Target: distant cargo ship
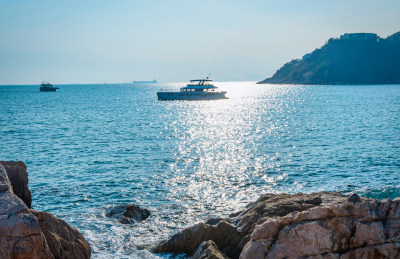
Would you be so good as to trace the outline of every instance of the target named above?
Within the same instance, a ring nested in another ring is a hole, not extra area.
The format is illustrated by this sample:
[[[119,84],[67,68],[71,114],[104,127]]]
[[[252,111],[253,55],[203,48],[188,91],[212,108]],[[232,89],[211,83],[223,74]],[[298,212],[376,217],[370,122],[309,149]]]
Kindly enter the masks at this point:
[[[157,82],[155,79],[151,81],[134,81],[131,83],[136,84],[150,84],[157,83]]]

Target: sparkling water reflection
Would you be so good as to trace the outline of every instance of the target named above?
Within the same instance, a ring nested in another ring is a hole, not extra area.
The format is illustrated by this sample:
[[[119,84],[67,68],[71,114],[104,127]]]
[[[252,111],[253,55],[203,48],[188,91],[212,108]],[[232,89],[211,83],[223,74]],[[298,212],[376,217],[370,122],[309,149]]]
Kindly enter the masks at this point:
[[[265,192],[309,192],[323,190],[355,191],[373,197],[385,198],[398,196],[400,192],[400,85],[370,86],[290,86],[256,85],[252,83],[216,83],[227,92],[230,99],[213,101],[183,101],[161,102],[156,100],[156,92],[161,88],[179,88],[180,84],[150,86],[136,85],[75,85],[61,86],[58,93],[40,93],[37,86],[0,86],[0,140],[2,144],[2,160],[24,160],[28,165],[34,208],[52,212],[80,229],[92,244],[94,258],[119,257],[123,258],[156,257],[147,250],[155,243],[181,228],[214,216],[225,216],[239,209]],[[149,220],[135,225],[124,225],[105,217],[104,210],[112,205],[132,202],[150,208],[154,214]]]

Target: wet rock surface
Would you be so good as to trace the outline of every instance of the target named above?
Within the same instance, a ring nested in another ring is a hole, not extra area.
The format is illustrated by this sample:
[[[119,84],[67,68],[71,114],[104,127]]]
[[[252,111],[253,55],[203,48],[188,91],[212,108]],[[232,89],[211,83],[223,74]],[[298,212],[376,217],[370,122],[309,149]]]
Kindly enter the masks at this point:
[[[106,212],[106,216],[119,219],[119,222],[125,224],[129,224],[137,222],[140,222],[148,218],[151,214],[149,210],[141,208],[137,205],[133,204],[127,204],[123,205],[119,205],[115,207],[109,208]]]
[[[364,198],[354,194],[350,196],[334,192],[321,192],[319,193],[290,195],[286,194],[264,194],[256,202],[249,204],[245,210],[233,214],[225,219],[210,220],[205,223],[199,223],[176,234],[155,247],[154,251],[160,253],[185,253],[189,255],[198,254],[198,250],[209,240],[214,241],[213,249],[220,250],[230,258],[393,258],[400,258],[400,198],[381,200]],[[214,258],[205,255],[200,258]],[[219,224],[225,226],[219,228]]]

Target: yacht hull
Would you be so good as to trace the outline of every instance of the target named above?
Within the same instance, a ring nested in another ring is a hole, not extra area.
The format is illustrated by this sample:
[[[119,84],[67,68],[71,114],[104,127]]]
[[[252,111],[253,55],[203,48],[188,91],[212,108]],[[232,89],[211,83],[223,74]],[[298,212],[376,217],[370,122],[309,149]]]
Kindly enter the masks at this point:
[[[46,88],[40,87],[40,91],[43,92],[54,92],[58,90],[56,89],[60,89],[55,87],[53,88]]]
[[[157,92],[158,100],[212,100],[223,99],[227,99],[229,98],[225,96],[226,92],[197,92],[199,93],[193,92]]]

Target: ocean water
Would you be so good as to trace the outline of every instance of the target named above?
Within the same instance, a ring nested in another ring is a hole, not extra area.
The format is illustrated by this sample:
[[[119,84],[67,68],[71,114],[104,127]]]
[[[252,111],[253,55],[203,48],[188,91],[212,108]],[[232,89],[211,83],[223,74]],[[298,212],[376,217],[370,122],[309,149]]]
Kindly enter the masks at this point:
[[[263,193],[331,191],[354,192],[370,197],[393,198],[400,195],[400,85],[338,86],[307,86],[257,85],[253,82],[216,82],[217,86],[228,92],[229,100],[203,101],[158,101],[155,94],[158,90],[168,88],[178,89],[182,84],[135,85],[131,84],[103,85],[59,85],[60,91],[53,93],[40,93],[37,86],[0,86],[0,137],[1,149],[0,160],[21,160],[27,163],[34,208],[51,212],[79,229],[91,243],[94,258],[153,258],[170,256],[151,254],[148,249],[180,229],[211,217],[224,216],[239,210]],[[105,216],[105,209],[124,203],[135,203],[152,211],[152,215],[147,221],[125,226]]]

